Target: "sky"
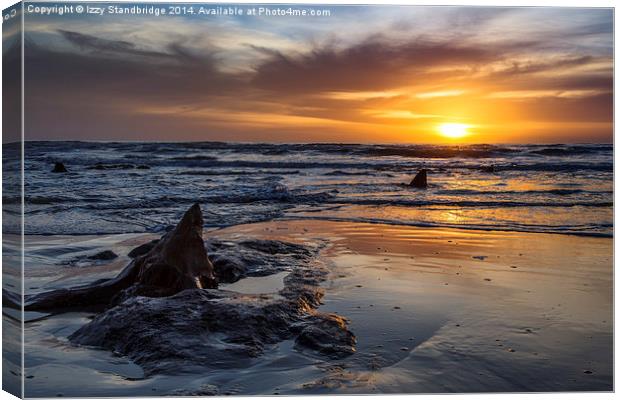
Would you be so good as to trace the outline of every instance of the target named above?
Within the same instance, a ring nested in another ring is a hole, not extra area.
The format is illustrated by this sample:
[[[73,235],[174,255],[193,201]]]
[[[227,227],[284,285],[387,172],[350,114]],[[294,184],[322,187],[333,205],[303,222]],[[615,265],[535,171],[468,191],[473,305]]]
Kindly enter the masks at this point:
[[[613,136],[613,11],[609,9],[380,6],[294,6],[298,9],[328,10],[329,16],[216,16],[212,15],[158,16],[65,14],[49,16],[25,13],[25,135],[27,140],[228,141],[267,142],[488,143],[612,142]],[[9,43],[16,31],[6,24],[2,38]],[[19,47],[4,46],[5,59]]]

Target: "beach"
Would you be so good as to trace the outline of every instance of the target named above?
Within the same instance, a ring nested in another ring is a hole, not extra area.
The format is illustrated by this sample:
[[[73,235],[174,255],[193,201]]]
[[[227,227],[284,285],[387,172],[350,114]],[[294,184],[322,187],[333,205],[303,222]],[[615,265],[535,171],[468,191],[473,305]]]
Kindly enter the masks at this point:
[[[549,234],[428,228],[344,222],[292,220],[239,225],[231,228],[206,230],[204,240],[231,241],[252,238],[322,246],[320,256],[330,273],[321,285],[325,292],[319,311],[343,316],[357,341],[355,354],[343,358],[333,359],[298,349],[290,339],[277,343],[241,368],[219,368],[195,366],[194,373],[187,372],[171,380],[165,373],[146,377],[140,366],[123,356],[90,347],[75,347],[66,338],[93,317],[93,313],[75,312],[46,317],[42,314],[26,313],[26,367],[28,396],[93,396],[171,394],[275,394],[488,392],[612,390],[612,239]],[[58,275],[58,265],[39,265],[35,273],[27,273],[27,294],[114,276],[129,259],[125,255],[136,245],[150,241],[158,235],[127,234],[92,237],[34,236],[26,240],[37,255],[54,254],[56,258],[70,258],[78,254],[110,249],[121,256],[114,261],[93,266],[69,267]],[[220,289],[277,296],[287,271],[270,275],[246,278]]]
[[[25,357],[26,397],[99,396],[501,392],[612,391],[613,355],[613,169],[611,145],[400,145],[185,143],[26,142],[24,223]],[[4,203],[3,283],[5,332],[19,332],[19,298],[21,275],[19,182],[8,175]],[[18,385],[20,351],[19,336],[5,346],[5,382]],[[20,148],[5,144],[4,167],[9,171],[18,167]],[[422,169],[427,173],[425,188],[409,184]]]

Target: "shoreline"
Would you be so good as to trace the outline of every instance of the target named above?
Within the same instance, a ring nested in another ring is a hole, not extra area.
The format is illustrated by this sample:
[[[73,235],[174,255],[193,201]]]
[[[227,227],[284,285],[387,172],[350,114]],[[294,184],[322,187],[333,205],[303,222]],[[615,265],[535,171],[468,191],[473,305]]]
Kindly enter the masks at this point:
[[[205,385],[215,385],[219,393],[262,394],[371,393],[584,390],[612,390],[612,378],[612,239],[535,233],[477,231],[302,220],[247,224],[204,232],[205,240],[271,239],[300,244],[325,244],[320,256],[330,268],[320,312],[335,313],[347,319],[351,331],[357,336],[357,353],[334,362],[294,348],[290,341],[280,342],[245,368],[219,370],[206,378],[199,368],[176,386],[198,391]],[[48,389],[50,381],[57,380],[62,394],[77,396],[88,393],[136,395],[150,393],[173,393],[163,377],[138,378],[140,367],[127,360],[113,366],[109,351],[80,349],[65,343],[60,347],[81,361],[76,374],[86,377],[102,369],[114,371],[115,383],[107,387],[74,388],[44,362],[26,359],[34,395]],[[37,237],[38,254],[74,247],[89,252],[112,249],[121,257],[106,265],[68,268],[56,265],[37,270],[34,277],[27,274],[26,289],[46,290],[116,274],[125,262],[126,251],[158,235],[136,235],[80,237]],[[26,335],[32,335],[32,352],[44,350],[51,361],[60,357],[41,343],[52,341],[64,343],[66,337],[90,318],[88,313],[60,315],[26,323]],[[230,286],[232,291],[278,291],[286,274],[280,273],[262,278],[245,278]],[[280,376],[283,364],[296,371]]]
[[[326,216],[315,217],[292,215],[263,221],[217,226],[204,226],[205,234],[213,232],[224,231],[248,225],[265,224],[284,222],[303,222],[314,223],[318,222],[352,224],[384,225],[398,227],[418,229],[450,230],[485,233],[503,233],[570,236],[589,238],[614,239],[614,233],[590,232],[527,230],[521,230],[508,227],[504,228],[496,226],[487,227],[476,225],[451,225],[428,222],[411,222],[395,221],[387,219],[334,217]],[[64,234],[24,234],[25,238],[73,238],[125,236],[159,238],[165,231],[145,231],[143,232],[111,232]],[[14,233],[7,233],[3,236],[14,238],[20,236]]]

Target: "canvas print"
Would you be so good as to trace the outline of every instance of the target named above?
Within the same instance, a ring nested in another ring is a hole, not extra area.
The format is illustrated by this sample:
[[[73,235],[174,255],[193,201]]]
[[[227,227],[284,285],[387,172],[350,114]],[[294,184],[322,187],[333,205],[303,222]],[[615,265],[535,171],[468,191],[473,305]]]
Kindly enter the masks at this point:
[[[613,391],[613,8],[194,3],[22,2],[3,11],[3,389],[20,397],[83,397]]]

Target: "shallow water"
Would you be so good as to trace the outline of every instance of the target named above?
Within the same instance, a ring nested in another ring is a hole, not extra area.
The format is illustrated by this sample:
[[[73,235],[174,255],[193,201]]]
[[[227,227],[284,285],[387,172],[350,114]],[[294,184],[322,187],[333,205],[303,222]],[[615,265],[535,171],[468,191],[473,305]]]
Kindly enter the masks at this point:
[[[367,393],[485,391],[611,390],[612,367],[612,288],[613,174],[612,145],[505,145],[442,146],[287,144],[29,142],[25,144],[26,293],[31,294],[112,277],[131,260],[125,255],[134,247],[160,236],[188,206],[198,201],[204,210],[207,235],[222,239],[263,238],[326,245],[321,257],[332,267],[321,312],[335,312],[349,319],[350,328],[358,338],[357,354],[343,360],[332,360],[296,349],[292,340],[281,342],[241,369],[196,369],[195,373],[146,377],[140,367],[124,357],[100,350],[73,346],[65,338],[93,317],[92,313],[73,313],[51,316],[40,313],[26,313],[27,396],[106,396],[121,395]],[[4,234],[4,290],[20,291],[20,242]],[[269,276],[247,278],[224,288],[242,293],[272,294],[280,290],[288,270]],[[3,193],[5,232],[19,232],[20,199],[8,175]],[[405,186],[420,168],[429,168],[429,189],[419,191]],[[15,145],[4,145],[4,171],[16,169],[18,159]],[[119,257],[111,261],[84,262],[84,257],[105,250],[113,250]],[[16,371],[19,351],[9,352],[6,371]],[[49,173],[55,161],[65,162],[69,174]],[[4,327],[18,329],[9,311],[5,310]]]
[[[45,318],[39,316],[26,323],[27,396],[88,396],[188,394],[265,394],[364,393],[611,390],[612,378],[612,288],[611,239],[562,235],[485,232],[298,220],[245,225],[209,232],[206,236],[220,239],[265,238],[303,243],[329,242],[322,255],[331,268],[321,312],[336,312],[349,320],[349,327],[358,339],[356,355],[335,361],[295,348],[293,341],[283,341],[240,368],[210,370],[197,367],[195,373],[144,377],[141,368],[125,358],[106,351],[69,345],[66,337],[89,320],[91,313],[71,313]],[[111,248],[122,256],[137,244],[152,239],[151,235],[109,235],[102,237],[33,237],[33,252],[26,252],[37,259],[37,267],[27,270],[27,293],[70,285],[117,273],[127,259],[123,256],[107,264],[76,268],[57,265],[58,259]],[[271,276],[247,278],[225,288],[242,292],[269,293],[278,289],[286,271]]]
[[[221,284],[218,288],[225,290],[246,294],[272,294],[278,292],[284,288],[284,279],[290,272],[280,272],[268,276],[248,277],[246,278],[231,284]]]
[[[156,232],[176,221],[185,208],[199,201],[207,213],[206,224],[210,227],[220,227],[279,218],[318,218],[398,224],[610,236],[612,232],[613,176],[613,145],[473,145],[469,146],[304,144],[177,143],[26,142],[25,147],[26,234],[90,234]],[[420,191],[405,186],[420,168],[429,168],[429,189]],[[5,170],[10,170],[18,160],[17,147],[4,144]],[[19,192],[3,192],[4,205],[20,204]],[[55,161],[65,162],[68,174],[50,174]],[[5,228],[17,233],[19,226],[8,223]]]

